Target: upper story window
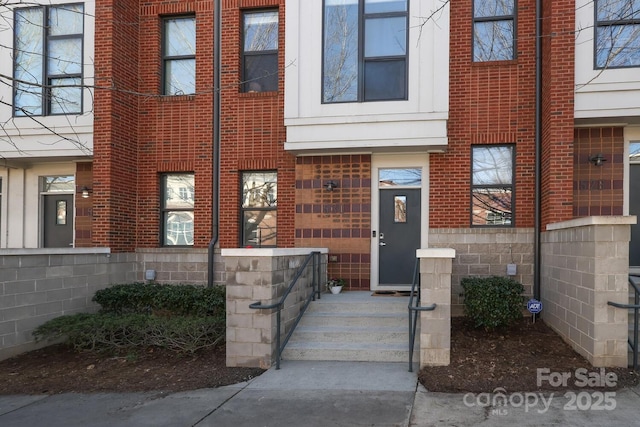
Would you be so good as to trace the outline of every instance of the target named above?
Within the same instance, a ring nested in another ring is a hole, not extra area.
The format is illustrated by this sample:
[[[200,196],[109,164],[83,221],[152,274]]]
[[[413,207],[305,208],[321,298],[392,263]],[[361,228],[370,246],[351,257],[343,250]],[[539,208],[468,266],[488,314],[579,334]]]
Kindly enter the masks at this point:
[[[471,222],[472,226],[510,226],[513,222],[514,192],[514,145],[499,145],[497,146],[473,146],[472,151]]]
[[[194,191],[195,185],[194,174],[188,173],[183,173],[179,174],[166,174],[162,176],[161,184],[162,186],[162,204],[161,208],[162,216],[162,246],[192,246],[194,243],[194,214],[195,196]]]
[[[407,74],[408,0],[324,0],[323,67],[322,99],[324,103],[377,101],[382,100],[407,100]]]
[[[595,64],[596,68],[636,67],[640,65],[640,0],[596,0],[596,19]]]
[[[507,60],[515,59],[515,0],[473,0],[473,61],[477,62]]]
[[[194,16],[185,16],[183,17],[173,17],[164,19],[163,44],[162,52],[163,66],[163,95],[186,95],[195,93],[196,59],[196,21]]]
[[[254,92],[277,91],[278,87],[278,11],[274,10],[260,11],[244,12],[243,21],[242,92]]]
[[[81,3],[55,6],[45,6],[16,9],[14,17],[14,89],[13,110],[15,116],[69,114],[78,114],[82,112],[83,35],[84,27],[84,8]]]

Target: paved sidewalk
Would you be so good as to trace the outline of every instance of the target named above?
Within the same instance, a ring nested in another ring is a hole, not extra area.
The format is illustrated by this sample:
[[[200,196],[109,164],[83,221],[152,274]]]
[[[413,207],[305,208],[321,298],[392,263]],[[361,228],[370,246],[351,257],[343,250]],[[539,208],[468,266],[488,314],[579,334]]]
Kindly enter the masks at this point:
[[[0,396],[0,427],[45,427],[192,426],[240,427],[389,426],[540,426],[553,425],[572,426],[600,426],[605,425],[628,426],[640,425],[640,389],[618,391],[608,403],[615,403],[615,410],[598,409],[599,392],[576,391],[576,410],[564,408],[572,402],[562,393],[555,393],[551,400],[547,394],[544,401],[537,395],[521,395],[530,403],[526,406],[517,394],[507,396],[506,406],[485,407],[485,396],[457,394],[429,393],[417,384],[416,374],[407,372],[407,363],[323,362],[284,361],[281,370],[272,369],[249,382],[220,388],[168,394],[158,393],[100,394],[68,394],[48,396]]]

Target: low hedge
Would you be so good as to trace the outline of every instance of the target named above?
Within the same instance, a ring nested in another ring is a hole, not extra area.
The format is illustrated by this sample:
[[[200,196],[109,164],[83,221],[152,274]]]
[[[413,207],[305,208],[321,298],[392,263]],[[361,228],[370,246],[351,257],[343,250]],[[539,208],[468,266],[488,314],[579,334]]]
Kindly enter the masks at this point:
[[[138,283],[116,285],[97,291],[92,300],[99,304],[103,313],[128,314],[138,313],[143,314],[163,314],[185,316],[204,316],[225,317],[225,286],[206,287],[191,285],[174,285]]]
[[[178,316],[172,317],[138,314],[119,315],[110,313],[91,314],[81,313],[73,315],[62,316],[45,323],[34,330],[33,334],[37,341],[48,339],[62,339],[76,350],[106,351],[131,350],[153,346],[164,348],[181,353],[192,353],[203,348],[212,347],[223,341],[225,334],[225,325],[216,318],[201,316]]]
[[[489,277],[471,277],[462,279],[461,284],[464,290],[464,312],[472,321],[475,327],[482,327],[489,330],[506,327],[521,319],[523,315],[524,300],[522,295],[524,288],[522,284],[508,277],[493,276]]]
[[[200,349],[213,346],[223,341],[225,337],[225,286],[209,288],[192,285],[169,285],[138,283],[116,285],[97,291],[92,300],[101,306],[100,312],[95,314],[78,314],[59,317],[47,322],[36,329],[33,334],[37,341],[48,339],[63,340],[77,350],[110,351],[125,350],[129,351],[152,346],[165,348],[178,352],[194,352]]]

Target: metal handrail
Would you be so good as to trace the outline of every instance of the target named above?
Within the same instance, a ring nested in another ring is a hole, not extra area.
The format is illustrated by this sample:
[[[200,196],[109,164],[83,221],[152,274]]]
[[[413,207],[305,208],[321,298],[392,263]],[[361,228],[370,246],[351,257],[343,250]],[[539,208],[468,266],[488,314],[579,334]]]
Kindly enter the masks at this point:
[[[633,309],[634,313],[633,340],[628,339],[628,343],[633,353],[633,367],[637,372],[639,363],[638,360],[639,329],[640,317],[639,313],[640,307],[640,283],[635,281],[640,281],[640,276],[633,275],[629,275],[629,283],[634,289],[634,304],[623,304],[609,301],[607,304],[616,308]]]
[[[315,301],[316,295],[319,300],[321,297],[320,274],[320,259],[321,253],[318,251],[313,251],[307,257],[296,273],[288,287],[277,303],[264,305],[260,302],[256,302],[249,305],[250,309],[277,309],[276,318],[277,329],[276,334],[276,370],[280,369],[281,354],[311,301]],[[298,315],[294,321],[281,346],[281,311],[286,299],[287,298],[311,260],[313,260],[312,292],[310,293]]]
[[[423,311],[433,311],[438,305],[434,303],[428,306],[420,306],[420,286],[419,264],[420,260],[416,259],[414,270],[413,279],[408,307],[409,323],[409,372],[413,372],[413,355],[415,344],[415,338],[417,327],[418,312]],[[415,298],[415,306],[413,300],[417,293],[417,298]],[[418,288],[416,292],[416,285],[418,285]]]

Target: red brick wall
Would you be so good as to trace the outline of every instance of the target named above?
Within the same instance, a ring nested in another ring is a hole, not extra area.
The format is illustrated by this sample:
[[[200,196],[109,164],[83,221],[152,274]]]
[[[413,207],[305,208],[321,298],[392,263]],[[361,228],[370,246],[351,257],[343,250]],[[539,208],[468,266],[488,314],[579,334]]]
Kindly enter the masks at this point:
[[[140,6],[140,63],[138,69],[140,80],[140,92],[155,95],[138,99],[139,135],[138,200],[138,227],[136,247],[156,247],[160,245],[160,174],[165,173],[194,173],[195,178],[194,235],[194,247],[205,247],[211,238],[213,136],[213,1],[193,1],[168,3],[161,1],[149,1]],[[161,77],[161,59],[162,17],[192,13],[196,18],[196,94],[184,96],[160,96],[162,84]]]
[[[296,202],[295,241],[297,247],[328,247],[330,256],[328,272],[330,277],[338,277],[346,279],[350,289],[370,289],[370,244],[371,224],[371,155],[335,155],[329,156],[299,157],[296,165],[295,198]],[[335,181],[338,186],[332,191],[325,190],[324,185],[329,181]],[[332,256],[337,257],[334,262]]]
[[[94,184],[94,244],[111,247],[115,251],[130,251],[138,247],[158,247],[160,243],[160,174],[168,172],[190,172],[195,174],[195,247],[206,247],[212,237],[213,187],[213,2],[201,0],[178,2],[151,0],[143,3],[128,1],[104,2],[98,6],[96,24],[96,73],[98,85],[116,89],[96,91],[96,106]],[[285,135],[283,112],[284,73],[280,74],[278,93],[240,94],[241,8],[276,7],[280,12],[279,67],[284,70],[284,0],[224,0],[222,4],[223,22],[222,56],[221,187],[220,247],[237,247],[239,243],[239,172],[243,170],[278,169],[278,247],[291,247],[294,243],[294,209],[295,167],[294,158],[283,150]],[[196,15],[196,95],[161,97],[161,17],[186,13]]]
[[[482,62],[474,63],[472,59],[472,0],[450,2],[451,17],[450,46],[450,110],[448,126],[449,144],[446,154],[430,154],[430,228],[465,228],[470,226],[470,200],[471,144],[501,144],[512,143],[516,145],[515,208],[514,224],[519,227],[533,227],[534,199],[535,52],[535,0],[522,0],[517,2],[517,58],[511,61]]]
[[[96,3],[95,62],[96,90],[94,96],[94,130],[93,201],[93,244],[97,246],[109,246],[114,251],[132,251],[135,246],[137,207],[137,133],[138,129],[137,104],[139,97],[134,94],[138,89],[138,2],[109,0]]]
[[[606,128],[583,128],[575,130],[574,155],[574,180],[573,185],[574,197],[573,216],[578,217],[597,215],[623,215],[624,141],[623,128],[618,127],[614,128],[608,127]],[[606,161],[600,166],[596,166],[588,159],[598,154],[602,154]]]
[[[573,214],[573,173],[574,101],[575,11],[575,2],[570,0],[543,1],[543,46],[542,131],[542,187],[541,191],[542,201],[542,230],[550,223],[571,219]]]
[[[93,164],[90,162],[78,162],[76,165],[76,171],[75,175],[76,179],[75,210],[75,238],[74,247],[92,247],[92,222],[93,180]],[[82,192],[84,187],[91,189],[88,198],[82,198]]]
[[[284,25],[285,13],[284,0],[224,0],[223,5],[224,36],[222,41],[223,65],[221,101],[223,118],[221,124],[221,184],[220,246],[224,248],[237,247],[240,243],[240,172],[252,170],[278,170],[277,247],[294,247],[294,202],[295,180],[295,158],[283,150],[286,133],[284,125]],[[254,8],[276,7],[279,11],[279,88],[278,92],[258,93],[241,93],[240,81],[241,77],[241,10]]]

